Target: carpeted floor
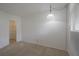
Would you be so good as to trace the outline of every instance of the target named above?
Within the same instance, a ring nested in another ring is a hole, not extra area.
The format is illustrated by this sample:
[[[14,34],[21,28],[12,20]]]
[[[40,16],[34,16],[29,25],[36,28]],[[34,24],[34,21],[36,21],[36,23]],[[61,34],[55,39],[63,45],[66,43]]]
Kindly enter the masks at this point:
[[[50,48],[38,45],[34,44],[26,43],[22,42],[18,42],[20,43],[16,43],[15,45],[9,45],[4,48],[0,49],[0,56],[68,56],[68,53],[66,51],[53,48]]]

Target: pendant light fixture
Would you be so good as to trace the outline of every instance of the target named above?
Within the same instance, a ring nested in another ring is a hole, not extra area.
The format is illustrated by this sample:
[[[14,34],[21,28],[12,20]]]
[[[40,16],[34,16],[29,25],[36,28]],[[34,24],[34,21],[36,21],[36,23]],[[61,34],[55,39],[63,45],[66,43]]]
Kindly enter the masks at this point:
[[[52,13],[52,5],[50,3],[50,8],[48,16],[47,14],[48,19],[50,17],[54,17],[54,13]],[[54,3],[53,5],[53,10],[54,8]]]

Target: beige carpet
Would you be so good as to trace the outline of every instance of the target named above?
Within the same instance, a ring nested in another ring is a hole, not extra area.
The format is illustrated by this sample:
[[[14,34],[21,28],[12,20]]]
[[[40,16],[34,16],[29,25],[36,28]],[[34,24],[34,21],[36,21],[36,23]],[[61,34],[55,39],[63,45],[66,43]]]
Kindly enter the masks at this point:
[[[16,43],[15,45],[8,45],[7,47],[0,49],[0,56],[68,56],[68,53],[65,51],[53,48],[50,48],[38,45],[34,44],[26,43],[22,42],[18,42],[20,43]]]

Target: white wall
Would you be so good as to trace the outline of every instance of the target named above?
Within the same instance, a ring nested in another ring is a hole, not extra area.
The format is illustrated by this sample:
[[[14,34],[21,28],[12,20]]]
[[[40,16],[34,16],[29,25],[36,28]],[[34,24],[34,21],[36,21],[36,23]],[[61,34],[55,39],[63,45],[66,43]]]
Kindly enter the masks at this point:
[[[74,4],[69,4],[67,10],[67,48],[69,55],[70,55],[74,54],[72,53],[73,51],[71,42],[70,37],[70,33],[72,28],[71,23],[71,15],[74,15],[72,14],[73,12]],[[73,19],[73,18],[72,17],[72,19]]]
[[[69,31],[68,35],[69,33],[68,39],[67,43],[68,41],[68,45],[67,49],[70,55],[79,55],[79,4],[77,4],[71,3],[73,4],[69,4],[68,9],[68,16],[69,14],[68,18],[69,22],[68,20],[69,27],[68,25],[68,33]]]
[[[66,48],[66,9],[62,9],[64,10],[55,11],[55,16],[53,20],[51,17],[50,21],[46,16],[49,14],[47,13],[41,13],[30,15],[25,18],[22,19],[22,39],[23,41],[32,43],[37,44],[43,45],[49,47],[60,49],[65,50]]]
[[[20,41],[21,39],[21,18],[16,16],[11,15],[4,12],[0,11],[0,48],[2,48],[9,44],[9,20],[16,20],[17,25],[16,23],[17,29],[17,31],[16,29],[17,33],[17,41]]]

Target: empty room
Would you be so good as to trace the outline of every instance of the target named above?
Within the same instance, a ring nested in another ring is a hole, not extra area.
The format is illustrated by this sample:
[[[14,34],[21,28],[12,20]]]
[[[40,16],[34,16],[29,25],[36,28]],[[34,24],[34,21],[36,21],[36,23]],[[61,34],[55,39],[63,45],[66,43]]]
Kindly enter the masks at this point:
[[[79,56],[79,45],[78,47],[79,43],[79,4],[77,3],[0,3],[0,56]]]

